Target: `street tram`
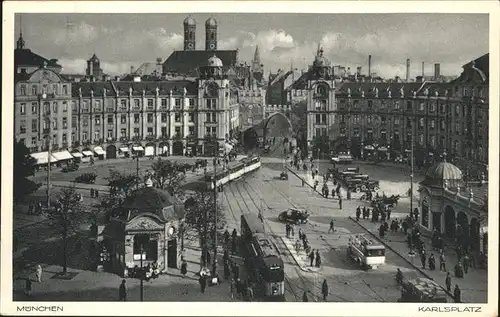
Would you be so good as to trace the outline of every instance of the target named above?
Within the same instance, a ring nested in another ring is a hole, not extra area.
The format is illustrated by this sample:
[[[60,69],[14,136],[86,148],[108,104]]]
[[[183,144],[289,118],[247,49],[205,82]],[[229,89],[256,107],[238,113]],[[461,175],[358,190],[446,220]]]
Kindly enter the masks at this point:
[[[245,157],[235,162],[230,162],[227,169],[223,168],[216,169],[215,176],[213,172],[207,174],[204,179],[207,184],[209,184],[210,188],[214,189],[214,177],[217,187],[224,185],[241,177],[246,174],[251,172],[261,167],[261,162],[259,156],[251,156],[249,157]]]
[[[375,269],[379,266],[385,264],[385,247],[381,244],[360,234],[354,236],[351,236],[349,239],[347,251],[348,255],[364,269]]]
[[[256,294],[260,295],[266,299],[283,301],[285,288],[284,283],[284,263],[274,242],[269,234],[267,234],[263,223],[256,214],[245,214],[241,216],[241,232],[243,239],[245,254],[245,262],[251,281],[256,284]]]
[[[426,278],[416,278],[402,283],[402,289],[401,298],[397,301],[402,302],[425,303],[447,303],[447,295],[440,285],[434,281]]]

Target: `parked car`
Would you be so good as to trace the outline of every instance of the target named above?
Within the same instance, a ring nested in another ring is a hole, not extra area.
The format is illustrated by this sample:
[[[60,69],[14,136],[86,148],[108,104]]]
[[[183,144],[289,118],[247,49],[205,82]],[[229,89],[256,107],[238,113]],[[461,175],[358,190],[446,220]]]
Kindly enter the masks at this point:
[[[75,182],[79,183],[94,184],[97,177],[97,174],[93,173],[83,173],[75,178]]]
[[[288,173],[286,171],[282,171],[280,174],[280,179],[283,180],[288,180]]]
[[[279,221],[284,222],[298,224],[304,224],[308,222],[308,219],[309,215],[306,210],[292,208],[289,209],[280,213],[278,217]]]

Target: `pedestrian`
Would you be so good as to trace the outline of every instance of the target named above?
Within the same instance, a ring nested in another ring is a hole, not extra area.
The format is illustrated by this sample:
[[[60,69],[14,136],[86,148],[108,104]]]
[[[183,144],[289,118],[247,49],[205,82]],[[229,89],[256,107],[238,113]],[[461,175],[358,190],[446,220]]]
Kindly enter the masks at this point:
[[[90,190],[90,194],[93,199],[94,196],[94,190],[92,187]]]
[[[356,221],[359,221],[361,213],[361,209],[359,205],[356,210]]]
[[[446,272],[446,261],[443,251],[440,256],[440,271],[442,271]]]
[[[291,228],[291,234],[292,238],[294,238],[295,226],[296,225],[292,224],[290,230]]]
[[[381,239],[382,237],[382,240],[385,236],[385,228],[382,224],[379,228],[379,233]]]
[[[328,294],[328,285],[326,279],[323,282],[322,286],[322,290],[323,300],[326,301]]]
[[[388,209],[387,212],[387,220],[390,220],[391,213],[391,209]]]
[[[351,200],[351,192],[348,188],[346,196],[347,200]]]
[[[469,258],[467,254],[465,254],[465,256],[463,258],[462,263],[463,261],[463,265],[464,273],[466,274],[468,273],[469,263]]]
[[[342,210],[342,199],[339,195],[339,209]]]
[[[308,302],[309,301],[308,298],[306,291],[303,292],[302,301],[304,302]]]
[[[251,282],[250,284],[249,282],[246,290],[248,301],[253,301],[254,299],[254,295],[252,286]]]
[[[42,280],[42,275],[43,271],[41,266],[39,263],[36,267],[36,275],[37,281],[39,284]]]
[[[286,237],[289,238],[290,234],[290,226],[287,222],[287,224],[285,224]]]
[[[430,254],[428,261],[429,269],[431,270],[435,270],[435,258],[433,254],[431,252],[431,256]]]
[[[229,266],[227,262],[225,262],[224,265],[224,278],[227,280],[229,280],[230,274],[230,270]]]
[[[422,252],[421,257],[422,270],[423,269],[425,269],[426,263],[426,256],[425,252]]]
[[[461,291],[457,283],[454,290],[454,299],[455,303],[461,303]]]
[[[25,295],[30,296],[31,296],[32,288],[32,282],[30,278],[26,278],[25,281],[25,289],[24,291]]]
[[[127,300],[127,296],[126,281],[127,280],[123,279],[119,287],[119,301],[125,301]]]
[[[236,244],[236,240],[234,239],[232,239],[231,248],[231,253],[234,254],[236,253],[236,247],[237,249]]]
[[[464,270],[461,262],[459,262],[455,265],[454,272],[456,277],[459,278],[463,278],[464,276]]]
[[[332,199],[336,198],[335,197],[335,188],[333,188],[331,193],[332,195]]]
[[[309,255],[308,257],[309,257],[310,261],[310,265],[312,268],[313,264],[315,255],[314,253],[314,250],[312,250]]]
[[[232,279],[231,280],[230,286],[231,298],[234,299],[234,295],[236,290],[236,282],[234,278]]]
[[[209,251],[207,251],[207,265],[212,263],[211,259],[211,255]]]
[[[227,231],[227,227],[224,233],[224,239],[226,246],[229,242],[230,236],[228,229]]]
[[[447,272],[446,278],[445,281],[446,287],[448,292],[451,292],[451,277],[450,272]]]
[[[183,278],[185,278],[185,276],[187,273],[187,263],[183,258],[181,265],[181,273]]]
[[[318,250],[316,250],[315,259],[316,268],[320,268],[321,264],[321,257]]]
[[[329,231],[334,232],[335,232],[334,225],[334,221],[333,218],[330,222],[330,226],[328,232],[329,233],[331,232]]]
[[[233,229],[232,234],[232,238],[234,241],[237,237],[237,233],[236,229]]]
[[[302,179],[302,187],[304,187],[305,183],[304,179],[302,177],[301,181]]]
[[[204,293],[205,292],[206,284],[206,278],[204,274],[201,274],[199,280],[200,287],[201,289],[201,293]]]

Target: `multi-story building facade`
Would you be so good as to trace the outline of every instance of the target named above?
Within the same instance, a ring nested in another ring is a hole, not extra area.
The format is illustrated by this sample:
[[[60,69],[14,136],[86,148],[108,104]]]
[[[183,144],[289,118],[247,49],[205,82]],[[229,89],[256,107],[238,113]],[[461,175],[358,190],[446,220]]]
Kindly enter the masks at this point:
[[[29,74],[24,73],[16,75],[15,90],[15,132],[16,140],[24,142],[33,153],[47,151],[48,135],[52,141],[52,149],[78,150],[83,152],[91,151],[101,157],[114,158],[121,155],[126,156],[135,151],[148,155],[163,154],[184,155],[190,153],[200,155],[215,155],[239,128],[239,111],[236,94],[231,89],[231,83],[223,73],[222,61],[214,55],[200,69],[200,78],[192,80],[178,80],[140,81],[140,76],[133,81],[106,81],[68,82],[56,72],[43,66]]]
[[[329,65],[319,51],[315,61],[308,72],[299,78],[287,93],[290,102],[307,100],[307,140],[310,146],[313,139],[320,135],[327,135],[332,142],[332,150],[341,151],[351,151],[354,156],[365,157],[369,154],[384,158],[405,157],[410,153],[412,137],[415,151],[421,153],[424,160],[433,161],[445,152],[454,161],[464,160],[486,166],[488,161],[488,53],[463,67],[463,72],[459,78],[451,82],[349,82],[342,80],[325,79],[331,77],[330,68],[325,66],[322,71],[329,76],[311,80],[322,68],[317,65]],[[303,97],[306,89],[308,97]]]
[[[21,141],[33,152],[42,151],[46,150],[49,144],[49,139],[52,144],[54,150],[69,147],[71,142],[72,121],[71,94],[71,83],[65,82],[58,73],[51,69],[47,68],[46,64],[29,74],[25,73],[21,73],[16,76],[15,91],[14,131],[16,140]]]

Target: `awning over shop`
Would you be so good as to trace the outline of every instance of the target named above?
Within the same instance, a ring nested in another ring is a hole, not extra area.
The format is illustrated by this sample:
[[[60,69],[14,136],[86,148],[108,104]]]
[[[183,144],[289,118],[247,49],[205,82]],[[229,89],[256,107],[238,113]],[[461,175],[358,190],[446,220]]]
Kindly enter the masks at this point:
[[[48,152],[40,152],[36,153],[33,153],[29,155],[34,158],[36,161],[36,165],[48,164]],[[57,162],[58,161],[52,154],[51,157],[51,163]]]
[[[88,150],[86,150],[82,151],[83,155],[86,156],[93,156],[93,153],[92,152]]]
[[[374,150],[374,147],[371,145],[366,145],[365,148],[367,150]]]
[[[129,148],[125,147],[123,147],[119,148],[120,151],[126,153],[124,152],[129,152]]]
[[[413,152],[409,149],[405,149],[406,154],[407,153],[410,153]]]
[[[97,147],[93,149],[96,154],[99,155],[104,155],[107,153],[101,148],[103,147]]]
[[[133,151],[144,151],[144,148],[141,146],[134,146],[132,147]]]
[[[146,146],[145,149],[145,156],[154,156],[154,147],[152,146]]]
[[[70,153],[69,151],[60,151],[58,152],[53,152],[52,154],[58,161],[69,160],[73,159],[73,157]]]
[[[78,157],[79,158],[83,157],[83,154],[79,152],[73,152],[70,154],[74,157]]]
[[[388,150],[387,147],[382,147],[384,146],[380,147],[379,146],[378,151],[386,152]]]

